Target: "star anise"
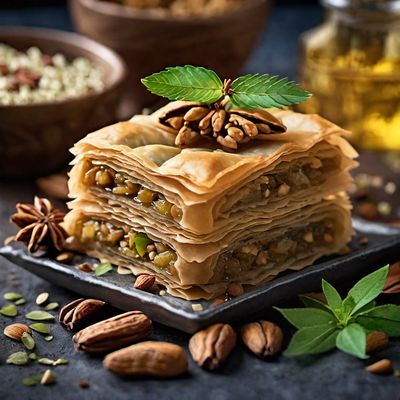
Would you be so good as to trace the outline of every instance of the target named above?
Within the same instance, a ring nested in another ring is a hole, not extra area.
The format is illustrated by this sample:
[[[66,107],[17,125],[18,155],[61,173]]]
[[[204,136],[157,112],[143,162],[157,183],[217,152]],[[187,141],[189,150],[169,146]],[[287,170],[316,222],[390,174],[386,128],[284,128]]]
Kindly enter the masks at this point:
[[[16,206],[17,212],[11,216],[10,220],[22,229],[15,235],[15,240],[23,242],[28,246],[28,250],[33,254],[41,248],[62,250],[67,234],[60,224],[63,222],[65,214],[61,210],[54,208],[50,201],[45,198],[34,197],[34,204],[24,204],[18,203]]]

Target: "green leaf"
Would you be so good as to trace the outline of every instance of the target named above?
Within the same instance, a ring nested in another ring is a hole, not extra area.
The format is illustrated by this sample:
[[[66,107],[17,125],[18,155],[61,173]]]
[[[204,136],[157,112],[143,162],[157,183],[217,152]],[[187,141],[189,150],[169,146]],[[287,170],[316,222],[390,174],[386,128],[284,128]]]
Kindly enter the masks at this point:
[[[5,293],[3,296],[4,299],[7,300],[12,301],[16,301],[22,298],[22,295],[18,293],[12,292],[8,293]]]
[[[146,234],[141,233],[137,235],[134,240],[137,253],[142,257],[146,254],[147,250],[147,245],[153,243],[153,241],[152,240],[148,238]]]
[[[27,332],[24,332],[21,337],[21,340],[23,344],[27,350],[33,350],[35,347],[35,342],[31,335]]]
[[[187,65],[186,66],[170,67],[163,71],[151,75],[140,80],[147,88],[151,92],[160,96],[168,98],[170,100],[180,100],[209,103],[213,103],[219,100],[223,95],[222,91],[223,85],[222,81],[215,72],[202,67],[198,67]]]
[[[352,298],[354,300],[355,304],[350,313],[350,315],[354,313],[376,298],[380,294],[383,289],[389,270],[389,265],[387,265],[361,279],[349,292],[345,302],[348,298]]]
[[[292,324],[299,329],[307,327],[317,326],[322,325],[332,326],[336,326],[337,321],[335,317],[330,313],[326,311],[320,309],[314,308],[304,308],[282,309],[275,307],[273,307],[277,310]]]
[[[48,334],[50,333],[50,329],[48,325],[41,323],[33,323],[35,324],[30,324],[29,327],[33,330],[39,333],[44,334]]]
[[[298,330],[293,336],[288,347],[283,354],[286,356],[297,356],[305,354],[316,354],[328,351],[334,348],[339,330],[331,325],[322,325],[318,326],[308,327]]]
[[[39,310],[34,310],[36,311],[32,311],[26,314],[26,318],[31,319],[29,320],[44,321],[54,321],[55,317],[51,314],[45,311]]]
[[[334,311],[340,309],[342,306],[342,300],[340,295],[334,287],[329,283],[326,280],[322,279],[322,289],[325,296],[327,300],[327,302],[330,308]]]
[[[15,304],[9,304],[7,305],[6,305],[1,308],[0,309],[0,314],[10,317],[15,317],[18,313],[17,306],[16,308]]]
[[[322,302],[318,300],[308,296],[304,295],[299,295],[299,298],[306,307],[313,308],[317,308],[325,311],[332,312],[328,306]]]
[[[275,107],[280,108],[300,103],[308,99],[311,95],[295,83],[290,81],[286,78],[282,79],[276,76],[272,76],[267,74],[250,74],[238,78],[233,81],[231,88],[234,92],[231,96],[231,100],[234,106],[241,108],[253,109],[254,108],[264,108]]]
[[[380,331],[385,333],[389,336],[400,336],[400,306],[391,304],[379,306],[374,308],[356,316],[356,321],[365,328],[369,330],[376,331]]]
[[[350,354],[359,358],[364,359],[369,358],[366,354],[366,333],[364,329],[359,324],[353,323],[344,328],[338,335],[336,339],[336,344],[337,348],[346,353]]]
[[[29,361],[28,354],[25,352],[16,352],[8,356],[6,362],[7,364],[20,365],[26,365]]]
[[[95,275],[99,277],[100,276],[104,275],[113,270],[111,263],[100,263],[95,269]]]

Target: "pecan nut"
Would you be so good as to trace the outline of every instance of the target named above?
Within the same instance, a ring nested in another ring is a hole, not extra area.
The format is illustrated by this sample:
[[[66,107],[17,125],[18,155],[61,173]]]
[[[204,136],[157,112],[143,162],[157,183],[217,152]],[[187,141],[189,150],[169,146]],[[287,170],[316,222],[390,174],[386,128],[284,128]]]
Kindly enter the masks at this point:
[[[120,375],[141,376],[168,377],[172,377],[180,375],[186,372],[188,367],[187,359],[182,347],[171,343],[148,341],[146,342],[138,343],[109,354],[105,358],[103,362],[103,366],[113,372]]]
[[[99,316],[99,312],[102,310],[106,303],[100,300],[92,299],[86,299],[80,298],[68,304],[61,309],[59,315],[59,321],[64,325],[70,330],[74,330],[78,327],[83,327],[83,325],[87,325],[93,322],[96,316]]]
[[[90,353],[98,353],[115,350],[145,338],[151,334],[152,328],[152,321],[146,315],[139,311],[130,311],[102,321],[88,327],[80,331],[74,335],[73,340],[77,349]]]
[[[241,330],[241,334],[243,342],[249,350],[258,356],[263,358],[275,355],[281,351],[283,340],[283,334],[281,328],[275,324],[267,321],[260,320],[260,321],[244,325]]]
[[[219,367],[230,354],[236,343],[236,333],[230,325],[226,324],[218,323],[204,330],[200,331],[193,335],[189,342],[189,350],[195,362],[201,367],[208,370],[214,370]]]

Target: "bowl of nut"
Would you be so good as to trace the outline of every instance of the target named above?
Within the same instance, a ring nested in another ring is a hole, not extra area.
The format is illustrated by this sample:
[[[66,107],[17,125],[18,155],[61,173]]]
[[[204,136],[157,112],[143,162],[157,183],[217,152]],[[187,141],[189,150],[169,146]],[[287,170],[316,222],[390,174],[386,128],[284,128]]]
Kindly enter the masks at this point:
[[[48,174],[64,166],[70,158],[69,149],[78,140],[89,132],[111,123],[116,120],[118,108],[126,72],[125,64],[117,54],[103,45],[75,33],[33,28],[0,28],[0,178],[32,177]]]
[[[202,65],[215,71],[224,78],[233,78],[239,73],[255,45],[265,24],[271,0],[96,0],[70,0],[70,7],[74,24],[77,31],[106,45],[121,55],[129,67],[128,74],[129,90],[124,99],[130,112],[137,112],[146,107],[152,107],[157,99],[140,83],[140,79],[166,67],[185,64]]]

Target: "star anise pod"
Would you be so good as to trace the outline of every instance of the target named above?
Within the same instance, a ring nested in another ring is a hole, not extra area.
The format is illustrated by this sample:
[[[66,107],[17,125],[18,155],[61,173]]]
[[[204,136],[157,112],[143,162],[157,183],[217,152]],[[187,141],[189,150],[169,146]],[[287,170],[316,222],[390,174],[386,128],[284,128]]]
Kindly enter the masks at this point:
[[[22,229],[15,235],[15,240],[23,242],[28,246],[28,250],[33,253],[44,247],[49,249],[54,248],[58,250],[62,250],[67,234],[60,224],[63,222],[65,214],[61,210],[54,208],[50,201],[45,198],[34,197],[34,204],[24,204],[18,203],[16,206],[17,212],[11,216],[10,220]]]

